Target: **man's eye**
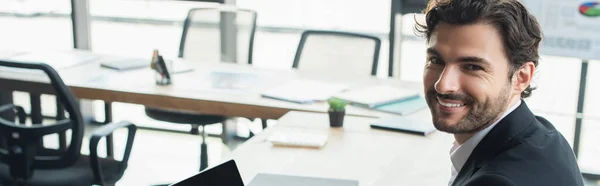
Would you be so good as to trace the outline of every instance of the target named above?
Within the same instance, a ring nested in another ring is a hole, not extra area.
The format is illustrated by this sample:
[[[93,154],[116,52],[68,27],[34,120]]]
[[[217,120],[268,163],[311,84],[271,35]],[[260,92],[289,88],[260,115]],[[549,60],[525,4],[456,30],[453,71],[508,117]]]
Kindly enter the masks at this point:
[[[428,62],[431,64],[443,65],[444,64],[443,61],[442,61],[438,58],[436,57],[432,57],[428,59]]]
[[[483,69],[481,66],[471,64],[467,64],[467,66],[466,64],[464,68],[467,70],[474,71],[484,70]]]

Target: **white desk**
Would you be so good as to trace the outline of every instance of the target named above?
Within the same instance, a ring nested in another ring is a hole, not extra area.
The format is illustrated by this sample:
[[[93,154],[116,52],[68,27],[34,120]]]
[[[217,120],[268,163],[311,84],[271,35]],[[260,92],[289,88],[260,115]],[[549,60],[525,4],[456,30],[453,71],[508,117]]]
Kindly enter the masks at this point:
[[[300,71],[289,69],[261,69],[246,65],[238,64],[216,63],[188,62],[189,66],[196,69],[192,72],[177,74],[173,75],[173,84],[169,86],[157,86],[154,82],[154,72],[149,68],[120,72],[100,67],[99,62],[92,62],[68,68],[57,70],[76,97],[86,99],[130,103],[157,107],[192,111],[209,114],[255,118],[277,119],[289,111],[327,112],[328,107],[326,103],[306,104],[299,104],[270,99],[261,97],[260,93],[283,84],[288,81],[297,78],[348,84],[351,88],[377,84],[387,84],[414,89],[418,89],[422,86],[417,83],[411,83],[390,79],[379,79],[375,77],[344,77],[334,74],[326,74]],[[256,74],[261,77],[261,81],[246,91],[229,91],[210,89],[202,86],[203,81],[212,71],[230,71]],[[23,91],[52,94],[51,88],[44,79],[37,76],[7,71],[0,71],[0,85],[8,91]],[[388,114],[351,106],[347,110],[348,115],[371,117],[380,117]],[[83,51],[77,51],[78,55]],[[91,53],[89,55],[99,55]]]
[[[370,118],[346,116],[343,128],[329,128],[328,123],[328,115],[322,113],[290,112],[281,118],[276,126],[270,128],[244,143],[234,151],[232,157],[237,163],[245,184],[249,182],[257,173],[270,173],[303,176],[358,180],[360,186],[378,186],[401,185],[413,186],[418,185],[446,185],[450,176],[450,167],[449,150],[454,139],[451,135],[437,131],[426,137],[403,133],[380,130],[370,128],[369,123],[376,119]],[[274,132],[289,130],[300,131],[311,133],[325,132],[329,134],[328,144],[322,149],[274,147],[265,139]],[[413,116],[426,120],[429,111],[427,110]]]

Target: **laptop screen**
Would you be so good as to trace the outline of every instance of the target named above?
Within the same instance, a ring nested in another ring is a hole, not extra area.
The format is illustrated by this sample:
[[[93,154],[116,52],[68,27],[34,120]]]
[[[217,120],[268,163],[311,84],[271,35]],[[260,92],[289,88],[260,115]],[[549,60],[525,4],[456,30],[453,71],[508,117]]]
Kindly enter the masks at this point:
[[[203,171],[191,177],[179,182],[171,185],[174,186],[244,186],[244,184],[237,168],[237,166],[234,160],[230,160],[226,162],[219,165]]]

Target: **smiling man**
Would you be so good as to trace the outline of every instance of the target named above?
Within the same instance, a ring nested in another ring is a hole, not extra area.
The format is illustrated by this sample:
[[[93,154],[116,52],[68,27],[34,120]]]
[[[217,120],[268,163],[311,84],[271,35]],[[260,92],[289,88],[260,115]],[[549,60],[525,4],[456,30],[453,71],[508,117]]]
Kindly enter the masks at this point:
[[[564,186],[572,186],[583,185],[582,177],[572,150],[569,144],[549,121],[533,114],[522,99],[531,96],[533,88],[529,86],[539,61],[538,48],[543,35],[536,20],[518,0],[430,0],[426,12],[426,23],[417,25],[416,29],[427,39],[427,60],[424,72],[424,89],[428,105],[431,111],[434,125],[438,130],[454,134],[455,141],[450,153],[452,163],[450,185],[458,186],[501,185],[547,186],[551,185]]]

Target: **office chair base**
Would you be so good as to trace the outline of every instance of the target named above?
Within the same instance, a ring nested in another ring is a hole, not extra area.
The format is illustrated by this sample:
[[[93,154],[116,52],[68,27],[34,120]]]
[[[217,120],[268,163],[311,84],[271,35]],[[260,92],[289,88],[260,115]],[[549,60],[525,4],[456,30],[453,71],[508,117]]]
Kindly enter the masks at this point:
[[[197,135],[199,134],[199,129],[200,125],[194,124],[193,123],[191,130],[190,129],[190,134]]]
[[[267,120],[268,119],[261,119],[261,121],[262,129],[266,129],[268,127]]]
[[[206,143],[202,143],[201,146],[200,163],[200,172],[208,167],[208,158],[207,147]]]

